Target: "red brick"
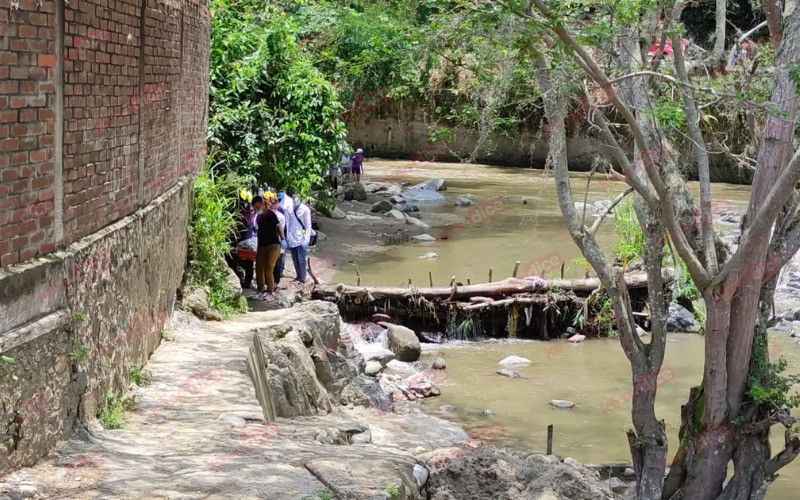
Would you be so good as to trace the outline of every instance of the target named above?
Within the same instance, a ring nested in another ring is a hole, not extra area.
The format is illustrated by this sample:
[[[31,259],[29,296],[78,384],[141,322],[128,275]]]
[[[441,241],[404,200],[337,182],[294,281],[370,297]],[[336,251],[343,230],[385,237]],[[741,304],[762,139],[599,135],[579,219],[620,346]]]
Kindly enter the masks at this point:
[[[29,242],[29,238],[26,234],[18,237],[11,240],[11,246],[13,250],[18,250],[26,246]]]
[[[20,261],[24,261],[33,257],[37,254],[35,250],[30,248],[25,248],[27,249],[23,249],[20,253]]]
[[[18,252],[11,252],[0,256],[0,267],[6,267],[18,262]]]
[[[28,102],[27,98],[23,97],[12,97],[11,102],[11,107],[14,108],[22,108],[27,106]]]
[[[6,153],[16,151],[19,149],[19,139],[7,139],[0,142],[0,152]]]

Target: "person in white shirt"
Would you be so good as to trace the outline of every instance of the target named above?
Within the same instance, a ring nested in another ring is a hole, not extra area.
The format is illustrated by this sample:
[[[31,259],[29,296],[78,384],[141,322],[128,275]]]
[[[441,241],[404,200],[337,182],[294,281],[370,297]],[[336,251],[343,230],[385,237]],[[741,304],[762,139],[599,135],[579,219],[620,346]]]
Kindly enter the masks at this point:
[[[293,199],[290,192],[282,189],[277,194],[279,202],[280,208],[283,212],[284,216],[293,210]]]
[[[293,261],[296,273],[296,281],[305,282],[306,278],[307,264],[307,252],[313,232],[311,225],[311,209],[298,198],[293,199],[293,207],[288,212],[284,212],[287,221],[286,226],[288,230],[286,237],[288,245]]]
[[[288,243],[285,237],[281,240],[280,247],[280,254],[274,268],[273,273],[276,290],[277,289],[283,274],[285,259],[285,252],[288,247]],[[280,202],[275,198],[273,206],[273,210],[278,218],[283,234],[286,235],[287,228],[286,227],[286,218],[282,208],[280,206]]]

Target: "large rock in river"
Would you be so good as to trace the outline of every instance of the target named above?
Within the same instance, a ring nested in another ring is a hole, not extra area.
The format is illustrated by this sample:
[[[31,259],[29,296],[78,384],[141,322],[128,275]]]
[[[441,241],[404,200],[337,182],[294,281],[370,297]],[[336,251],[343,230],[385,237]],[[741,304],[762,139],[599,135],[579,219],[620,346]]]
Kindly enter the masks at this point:
[[[420,343],[414,331],[405,327],[388,323],[379,323],[383,326],[387,328],[388,343],[389,349],[394,352],[397,360],[409,362],[417,361],[420,357],[421,351]]]
[[[403,197],[410,202],[435,202],[444,201],[445,199],[444,195],[433,190],[410,188],[403,193]]]
[[[393,204],[388,200],[380,200],[372,205],[370,211],[373,212],[388,212],[394,208]]]
[[[446,183],[445,179],[437,178],[435,179],[431,179],[410,187],[409,189],[417,189],[433,191],[442,191],[447,189]]]
[[[684,307],[673,302],[669,307],[667,322],[667,331],[678,332],[696,332],[700,330],[700,326],[690,311]]]

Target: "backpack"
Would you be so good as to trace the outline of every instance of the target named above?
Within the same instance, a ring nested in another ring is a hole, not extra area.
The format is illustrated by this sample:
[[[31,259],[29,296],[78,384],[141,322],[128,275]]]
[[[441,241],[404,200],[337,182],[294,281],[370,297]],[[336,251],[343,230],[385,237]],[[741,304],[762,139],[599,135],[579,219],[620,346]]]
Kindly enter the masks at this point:
[[[309,246],[316,246],[318,238],[317,239],[317,234],[313,229],[314,223],[314,219],[313,212],[309,206],[310,215],[311,213],[311,218],[312,234],[310,239]],[[294,208],[294,214],[296,219],[300,224],[304,231],[308,230],[299,217],[297,213],[297,205]]]

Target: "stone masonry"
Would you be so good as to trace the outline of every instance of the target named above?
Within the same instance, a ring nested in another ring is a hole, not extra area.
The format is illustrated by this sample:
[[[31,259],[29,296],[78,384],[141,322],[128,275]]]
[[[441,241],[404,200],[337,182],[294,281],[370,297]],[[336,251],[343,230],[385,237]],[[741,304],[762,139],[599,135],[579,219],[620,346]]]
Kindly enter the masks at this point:
[[[183,276],[191,201],[191,177],[204,163],[208,103],[208,63],[210,12],[205,0],[0,0],[0,351],[16,360],[13,366],[0,362],[0,473],[36,462],[71,433],[75,423],[91,421],[109,390],[118,394],[128,387],[131,366],[144,364],[157,346]]]

